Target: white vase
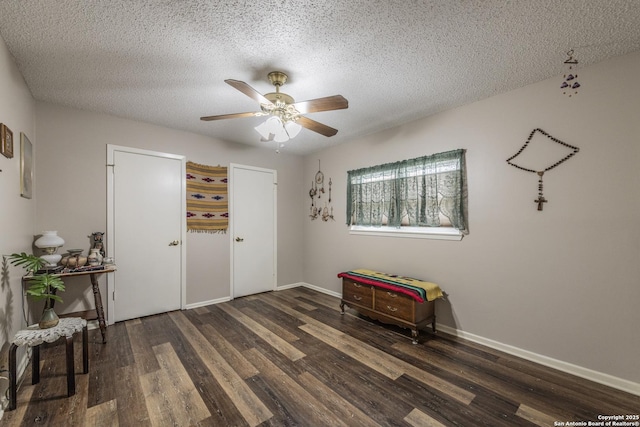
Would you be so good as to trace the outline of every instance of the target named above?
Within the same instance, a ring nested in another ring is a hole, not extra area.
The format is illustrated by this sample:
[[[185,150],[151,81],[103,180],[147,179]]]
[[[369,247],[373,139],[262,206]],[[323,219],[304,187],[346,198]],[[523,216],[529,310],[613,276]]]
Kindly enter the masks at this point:
[[[101,265],[103,260],[103,258],[98,248],[92,248],[94,249],[90,249],[90,253],[87,258],[88,264],[88,265],[92,266]]]

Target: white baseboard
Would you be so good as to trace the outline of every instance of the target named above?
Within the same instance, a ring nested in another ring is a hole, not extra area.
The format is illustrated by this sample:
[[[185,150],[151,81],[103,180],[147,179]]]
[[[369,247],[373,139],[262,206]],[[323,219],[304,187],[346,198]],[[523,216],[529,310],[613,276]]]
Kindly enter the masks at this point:
[[[607,374],[586,368],[516,347],[443,325],[438,324],[438,329],[442,332],[462,338],[536,363],[598,383],[636,395],[640,395],[640,384]]]
[[[324,293],[336,297],[341,298],[341,294],[336,292],[330,291],[320,287],[303,282],[291,283],[293,284],[281,285],[276,287],[275,291],[280,291],[288,289],[299,287],[306,287],[322,293]],[[212,305],[225,302],[231,301],[233,299],[230,297],[225,297],[217,299],[188,304],[185,307],[186,310]]]
[[[185,309],[187,310],[202,307],[220,303],[227,302],[231,300],[231,297],[225,297],[221,298],[212,300],[204,301],[199,302],[185,305]]]
[[[276,291],[280,291],[288,289],[296,288],[297,287],[303,286],[306,284],[303,282],[297,282],[299,283],[295,283],[286,285],[277,286]]]
[[[305,287],[316,291],[322,293],[339,298],[341,298],[341,294],[337,292],[331,291],[314,285],[304,282],[298,282],[293,284],[278,286],[276,290],[280,291],[297,287]]]
[[[303,283],[302,286],[325,294],[339,298],[342,298],[342,294],[339,292],[332,291],[307,283]]]

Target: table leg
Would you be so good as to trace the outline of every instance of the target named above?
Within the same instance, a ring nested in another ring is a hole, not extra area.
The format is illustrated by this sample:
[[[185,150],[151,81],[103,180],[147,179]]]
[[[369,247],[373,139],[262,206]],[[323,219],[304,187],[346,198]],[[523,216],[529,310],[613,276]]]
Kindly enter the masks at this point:
[[[17,405],[17,386],[16,369],[17,371],[16,362],[16,353],[17,347],[15,344],[11,344],[9,352],[9,405],[7,409],[8,411],[15,410]]]
[[[88,330],[86,324],[83,328],[82,336],[83,344],[83,373],[86,374],[89,372],[88,351]]]
[[[74,351],[73,336],[68,336],[70,337],[66,337],[66,355],[67,375],[67,379],[68,397],[69,397],[75,394],[75,380],[74,357]]]
[[[91,281],[94,295],[94,299],[96,311],[98,318],[99,325],[103,341],[103,343],[106,343],[106,325],[103,306],[98,282],[96,274],[90,274]]]

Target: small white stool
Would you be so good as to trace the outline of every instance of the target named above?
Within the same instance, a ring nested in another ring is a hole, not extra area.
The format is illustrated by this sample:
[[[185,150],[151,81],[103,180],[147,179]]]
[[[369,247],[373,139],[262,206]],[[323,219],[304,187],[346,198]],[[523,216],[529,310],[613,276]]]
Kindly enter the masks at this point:
[[[36,325],[31,325],[27,329],[18,331],[12,341],[9,353],[9,376],[10,382],[9,411],[16,409],[17,403],[16,351],[19,346],[27,346],[32,347],[32,384],[37,384],[40,379],[40,345],[45,342],[53,343],[64,336],[66,340],[67,396],[75,395],[75,378],[74,357],[73,334],[82,331],[83,335],[83,373],[88,374],[88,333],[86,320],[81,318],[61,318],[58,324],[54,328],[41,329]]]

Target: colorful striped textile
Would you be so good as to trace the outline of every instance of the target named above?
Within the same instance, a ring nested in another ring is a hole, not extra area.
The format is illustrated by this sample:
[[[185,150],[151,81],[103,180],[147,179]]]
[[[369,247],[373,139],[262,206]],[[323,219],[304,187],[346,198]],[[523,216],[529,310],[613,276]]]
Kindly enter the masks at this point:
[[[228,222],[227,167],[202,165],[187,161],[186,166],[187,216],[187,231],[214,233],[225,233],[228,227]]]
[[[431,301],[444,296],[438,284],[431,283],[408,277],[393,275],[388,274],[365,269],[351,270],[353,271],[343,272],[338,274],[338,278],[349,278],[356,281],[387,289],[410,296],[418,302]]]

